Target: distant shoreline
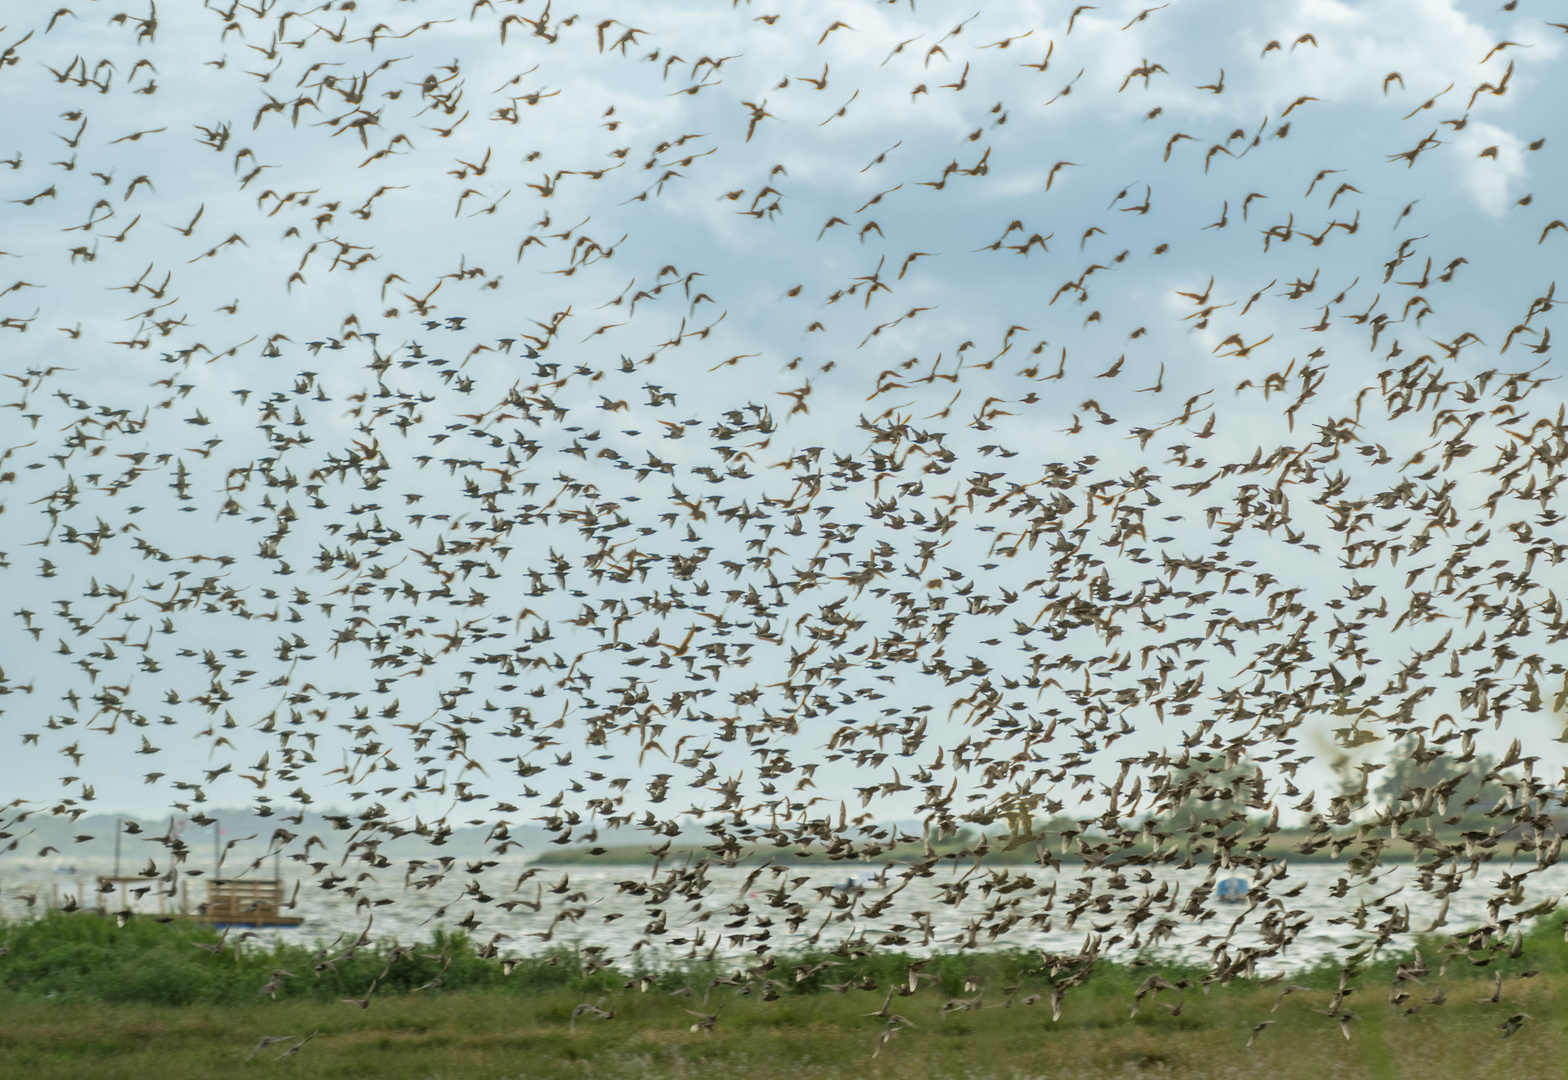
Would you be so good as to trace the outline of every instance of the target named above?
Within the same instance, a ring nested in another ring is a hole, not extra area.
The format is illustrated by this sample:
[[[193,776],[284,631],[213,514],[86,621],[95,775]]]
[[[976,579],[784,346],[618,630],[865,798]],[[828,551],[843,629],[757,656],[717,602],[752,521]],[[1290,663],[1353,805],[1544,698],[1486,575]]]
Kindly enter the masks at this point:
[[[733,857],[733,865],[742,866],[768,863],[791,866],[879,866],[889,863],[914,863],[930,857],[917,845],[901,845],[870,855],[857,854],[846,856],[802,852],[794,849],[752,848]],[[1190,855],[1196,868],[1212,865],[1212,850],[1206,845],[1158,851],[1141,845],[1118,851],[1086,853],[1072,849],[1063,854],[1059,844],[1048,848],[1051,864],[1079,866],[1089,863],[1109,865],[1135,862],[1170,867],[1184,863]],[[1366,840],[1341,845],[1336,853],[1329,844],[1307,853],[1293,846],[1273,845],[1249,852],[1241,844],[1232,859],[1237,873],[1245,872],[1252,861],[1286,861],[1296,864],[1349,864],[1366,857]],[[618,846],[600,849],[600,855],[590,854],[590,849],[572,848],[539,854],[530,862],[540,866],[650,865],[657,859],[645,846]],[[944,845],[934,849],[938,861],[968,863],[977,859],[981,865],[1050,867],[1040,860],[1033,842],[1006,850],[993,847],[977,855],[974,849]],[[1405,841],[1386,843],[1376,852],[1378,865],[1407,865],[1436,857],[1431,848],[1418,851]],[[701,846],[671,849],[656,857],[665,864],[704,857],[729,863],[716,852]],[[1514,841],[1505,846],[1499,842],[1488,849],[1492,860],[1534,859],[1533,851],[1521,851]],[[1465,841],[1457,836],[1448,846],[1463,855]]]

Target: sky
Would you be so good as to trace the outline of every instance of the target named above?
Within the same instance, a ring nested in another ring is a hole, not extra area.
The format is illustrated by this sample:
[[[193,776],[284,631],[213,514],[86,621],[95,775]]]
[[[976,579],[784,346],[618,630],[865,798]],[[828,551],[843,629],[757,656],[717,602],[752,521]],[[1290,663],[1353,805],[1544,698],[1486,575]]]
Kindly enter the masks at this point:
[[[922,819],[926,772],[975,808],[1018,800],[1096,814],[1126,759],[1176,748],[1233,693],[1290,686],[1291,675],[1215,623],[1311,613],[1297,683],[1368,680],[1339,717],[1313,710],[1298,731],[1299,772],[1270,771],[1270,785],[1332,789],[1331,757],[1386,754],[1396,728],[1479,718],[1483,748],[1523,739],[1548,778],[1562,766],[1553,696],[1568,685],[1542,625],[1475,646],[1462,596],[1434,592],[1431,620],[1397,618],[1455,550],[1501,591],[1529,560],[1533,606],[1551,588],[1561,527],[1521,497],[1488,514],[1492,462],[1562,402],[1552,381],[1509,403],[1508,373],[1554,380],[1548,297],[1568,238],[1557,200],[1562,35],[1529,0],[1510,11],[1430,0],[1062,5],[660,3],[565,7],[421,2],[226,9],[86,2],[53,21],[40,9],[0,33],[1,261],[0,552],[3,790],[33,806],[166,814],[172,802],[315,804],[482,822],[555,794],[662,817],[715,804],[714,787],[732,781],[751,817],[822,813]],[[1453,507],[1401,563],[1360,567],[1333,526],[1336,501],[1362,498],[1367,536],[1413,538],[1436,501]],[[1006,779],[931,759],[1004,716],[990,756],[1043,755]],[[1278,461],[1323,458],[1304,474],[1216,472],[1285,447]],[[1039,731],[1089,716],[1113,735],[1049,746]],[[1443,420],[1425,398],[1441,381],[1485,395]],[[1426,394],[1400,414],[1397,372],[1424,355]],[[878,660],[890,634],[928,635],[960,611],[906,661]],[[1026,535],[1028,492],[1056,507],[1057,526]],[[1073,749],[1086,785],[1038,781]],[[1123,603],[1166,586],[1168,623]],[[1204,569],[1221,527],[1239,521],[1225,567]],[[1064,578],[1050,553],[1087,537],[1084,556]],[[1328,664],[1334,648],[1360,633],[1361,656]],[[1373,742],[1340,735],[1356,706]],[[1396,669],[1433,648],[1432,675]],[[1407,480],[1433,496],[1378,499]],[[1537,459],[1528,491],[1544,490],[1553,467]],[[674,763],[714,770],[703,791]],[[1083,489],[1106,481],[1098,514]],[[1486,702],[1459,694],[1489,678]]]

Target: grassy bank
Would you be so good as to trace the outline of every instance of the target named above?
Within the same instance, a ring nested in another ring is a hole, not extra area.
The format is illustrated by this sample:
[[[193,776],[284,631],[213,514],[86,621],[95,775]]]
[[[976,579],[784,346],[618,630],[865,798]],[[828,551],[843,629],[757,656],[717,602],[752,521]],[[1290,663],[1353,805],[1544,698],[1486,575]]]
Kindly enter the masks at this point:
[[[344,1078],[681,1077],[1084,1077],[1562,1077],[1568,1060],[1568,954],[1556,919],[1536,927],[1520,960],[1459,953],[1440,976],[1441,942],[1424,946],[1433,974],[1405,986],[1412,996],[1395,1007],[1388,1002],[1395,960],[1377,962],[1352,981],[1350,1040],[1327,1015],[1339,978],[1327,967],[1288,980],[1302,987],[1274,1007],[1283,985],[1241,981],[1200,992],[1195,969],[1098,963],[1088,981],[1064,994],[1061,1021],[1051,1020],[1052,976],[1033,952],[969,953],[932,958],[923,969],[936,977],[888,1006],[909,1021],[874,1060],[871,1055],[887,1021],[877,1013],[892,986],[907,985],[908,956],[782,956],[765,976],[713,986],[713,979],[737,974],[733,966],[698,965],[663,974],[644,991],[634,969],[586,971],[580,954],[568,952],[520,963],[507,975],[460,936],[439,936],[390,966],[364,1010],[338,998],[358,998],[386,968],[390,946],[328,952],[335,964],[316,973],[317,952],[307,948],[235,949],[204,928],[53,915],[0,928],[11,949],[0,961],[0,1076],[117,1080],[207,1078],[232,1070]],[[1148,996],[1130,1018],[1134,992],[1152,971],[1193,986]],[[275,967],[290,971],[275,999],[257,992]],[[711,1035],[692,1031],[689,1009],[719,1015]],[[611,1020],[571,1016],[585,1002],[615,1011]],[[1499,1024],[1521,1011],[1531,1017],[1506,1041]],[[261,1037],[294,1036],[246,1060]],[[797,968],[824,960],[837,963],[796,980]],[[1503,974],[1501,1002],[1477,1002],[1492,995],[1496,972]],[[837,993],[829,987],[851,981],[877,987]],[[944,1004],[961,998],[981,1007],[943,1012]],[[1272,1021],[1249,1050],[1246,1040],[1264,1019]],[[278,1056],[314,1032],[296,1055]],[[1444,1004],[1421,1005],[1441,992]]]
[[[712,1036],[692,1032],[687,1006],[705,1012],[718,1006],[657,993],[613,995],[614,1020],[569,1022],[583,996],[555,990],[527,997],[474,992],[374,1000],[366,1011],[344,1003],[330,1008],[299,1001],[233,1007],[0,1003],[6,1022],[0,1034],[0,1074],[34,1080],[201,1080],[234,1073],[389,1080],[497,1080],[501,1078],[744,1077],[754,1080],[834,1080],[845,1077],[978,1077],[1357,1078],[1561,1078],[1567,1053],[1561,979],[1538,979],[1508,985],[1501,1005],[1474,1005],[1478,983],[1446,981],[1450,1003],[1409,1016],[1387,1006],[1379,986],[1358,1002],[1350,1041],[1342,1038],[1337,1023],[1309,1010],[1326,1006],[1326,992],[1294,994],[1273,1014],[1274,989],[1251,987],[1189,995],[1179,1016],[1146,1001],[1138,1017],[1128,1019],[1126,999],[1092,995],[1071,999],[1057,1024],[1044,1003],[941,1016],[939,996],[925,989],[895,1006],[914,1023],[871,1058],[885,1021],[872,1015],[883,994],[805,995],[770,1003],[726,997]],[[1523,1011],[1533,1016],[1506,1042],[1498,1027],[1504,1017]],[[262,1036],[294,1036],[247,1059]],[[1275,1020],[1250,1048],[1245,1047],[1255,1023]],[[296,1055],[278,1056],[314,1032]]]

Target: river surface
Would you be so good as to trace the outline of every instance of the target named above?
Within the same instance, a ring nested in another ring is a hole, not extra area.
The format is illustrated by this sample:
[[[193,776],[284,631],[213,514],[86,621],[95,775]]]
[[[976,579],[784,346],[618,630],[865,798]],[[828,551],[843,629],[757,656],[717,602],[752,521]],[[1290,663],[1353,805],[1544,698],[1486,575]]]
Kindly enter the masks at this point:
[[[374,911],[373,940],[426,941],[436,926],[452,927],[476,908],[483,925],[473,934],[480,941],[502,931],[501,956],[525,956],[575,944],[600,945],[611,956],[627,956],[644,935],[652,910],[644,898],[617,889],[618,881],[648,882],[650,865],[541,867],[514,893],[513,882],[529,868],[525,859],[502,859],[480,879],[495,900],[541,901],[539,912],[522,905],[509,912],[462,895],[470,880],[461,863],[435,888],[404,887],[399,867],[390,867],[362,883],[362,896],[393,901],[376,907],[303,879],[294,913],[306,919],[299,928],[258,930],[258,940],[309,944],[358,934]],[[903,932],[911,941],[896,948],[912,953],[955,950],[997,895],[982,896],[979,889],[992,867],[969,873],[970,893],[956,905],[945,903],[943,889],[965,875],[967,864],[915,880],[876,918],[864,919],[859,910],[887,893],[863,867],[784,866],[787,880],[806,879],[789,898],[807,908],[808,917],[796,932],[789,932],[786,910],[771,908],[763,891],[778,887],[769,867],[747,888],[751,868],[709,868],[710,888],[698,903],[673,895],[664,903],[666,934],[638,952],[643,963],[654,968],[687,955],[700,933],[705,954],[718,934],[726,934],[719,959],[751,958],[752,943],[732,948],[728,934],[754,933],[757,916],[772,917],[770,946],[781,951],[800,947],[828,919],[819,941],[828,947],[857,930],[874,942],[885,932]],[[1405,885],[1383,903],[1409,911],[1409,926],[1424,932],[1439,912],[1440,901],[1413,886],[1414,874],[1408,865],[1385,867],[1373,881],[1354,884],[1342,898],[1329,893],[1346,873],[1344,864],[1320,863],[1289,867],[1288,876],[1269,885],[1271,896],[1305,885],[1299,895],[1283,900],[1295,923],[1312,916],[1282,956],[1258,963],[1258,974],[1296,970],[1353,950],[1371,937],[1348,919],[1363,899],[1371,903]],[[1112,915],[1084,914],[1068,929],[1063,896],[1079,887],[1084,868],[1068,864],[1054,875],[1037,867],[1007,867],[1013,877],[1027,873],[1034,885],[1006,894],[1024,918],[994,941],[979,933],[977,949],[1014,947],[1075,954],[1095,925],[1120,934],[1127,904],[1115,904]],[[24,919],[71,893],[92,901],[95,875],[112,873],[112,861],[51,862],[0,858],[0,918]],[[1174,933],[1156,955],[1207,963],[1214,943],[1197,944],[1206,934],[1221,939],[1249,905],[1208,902],[1216,915],[1202,922],[1179,913],[1191,891],[1209,876],[1205,869],[1161,872],[1154,881],[1181,885]],[[1508,864],[1485,866],[1449,899],[1448,932],[1487,922],[1486,902]],[[1503,914],[1568,893],[1568,866],[1557,865],[1526,877],[1522,904],[1504,907]],[[866,887],[847,917],[813,889],[842,884],[856,871]],[[1055,879],[1059,887],[1051,929],[1030,925],[1029,916],[1044,911],[1040,892]],[[1231,951],[1260,941],[1251,925],[1264,913],[1259,907],[1232,937]],[[724,929],[738,903],[750,905],[748,926]],[[924,911],[935,934],[928,946],[916,926]],[[205,896],[204,877],[189,881],[192,904]],[[577,920],[552,923],[563,908],[582,911]],[[1129,889],[1116,895],[1138,897],[1145,888],[1128,876]],[[1095,874],[1094,895],[1106,891],[1104,871]],[[157,905],[146,900],[131,907],[154,914]],[[1125,942],[1108,950],[1110,956],[1127,955]],[[1370,927],[1386,917],[1374,911],[1364,922]],[[285,866],[285,896],[295,886]],[[899,882],[896,869],[887,879],[889,887]],[[35,896],[33,908],[22,897]]]

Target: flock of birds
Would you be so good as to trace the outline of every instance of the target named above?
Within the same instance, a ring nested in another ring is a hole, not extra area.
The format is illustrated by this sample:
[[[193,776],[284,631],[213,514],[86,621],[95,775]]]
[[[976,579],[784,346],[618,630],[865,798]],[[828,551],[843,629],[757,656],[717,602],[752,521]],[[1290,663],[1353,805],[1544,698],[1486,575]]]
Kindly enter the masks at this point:
[[[1188,78],[1176,56],[1107,69],[1178,4],[1112,15],[1112,4],[1064,8],[1049,25],[986,31],[1003,13],[977,13],[930,33],[913,5],[638,12],[647,27],[555,10],[551,2],[182,6],[79,1],[0,32],[0,95],[27,104],[33,148],[0,161],[0,544],[9,642],[0,677],[11,750],[33,785],[0,816],[13,852],[40,813],[81,817],[133,753],[169,767],[144,779],[199,823],[215,791],[246,793],[310,885],[353,895],[362,910],[395,903],[402,889],[450,895],[443,907],[505,964],[508,918],[526,893],[485,884],[487,861],[415,863],[400,875],[380,847],[392,838],[440,844],[460,824],[486,825],[495,854],[530,848],[508,830],[536,821],[560,844],[601,851],[637,835],[655,853],[647,878],[619,886],[648,899],[641,949],[679,941],[692,957],[744,955],[726,989],[769,999],[786,989],[771,954],[806,931],[842,956],[876,948],[1004,942],[1010,928],[1088,924],[1080,952],[1045,957],[1053,1016],[1097,959],[1159,946],[1185,921],[1211,918],[1220,874],[1254,874],[1247,910],[1213,935],[1210,982],[1253,976],[1304,930],[1285,865],[1264,848],[1294,820],[1302,851],[1349,852],[1348,880],[1375,879],[1387,842],[1416,851],[1415,886],[1447,898],[1502,849],[1533,864],[1502,874],[1487,923],[1453,941],[1466,961],[1519,954],[1522,927],[1556,902],[1525,905],[1535,875],[1559,861],[1565,785],[1511,727],[1535,723],[1568,697],[1555,569],[1568,551],[1555,498],[1568,457],[1568,414],[1552,386],[1550,281],[1478,310],[1463,297],[1465,269],[1504,278],[1518,257],[1506,244],[1466,258],[1434,220],[1414,227],[1423,195],[1373,221],[1370,195],[1426,177],[1471,115],[1521,93],[1513,58],[1546,38],[1503,42],[1465,61],[1475,83],[1417,93],[1418,72],[1366,72],[1379,98],[1408,105],[1409,145],[1381,146],[1360,171],[1280,160],[1328,105],[1311,93],[1231,130],[1214,103],[1237,95],[1238,72],[1327,53],[1337,45],[1322,27],[1251,45],[1228,68]],[[1027,138],[1098,81],[1148,96],[1135,127],[1145,175],[1180,175],[1162,218],[1154,180],[1083,191],[1093,140],[1059,160]],[[885,863],[879,898],[839,897],[825,922],[806,927],[800,878],[770,859],[749,875],[759,901],[712,897],[708,867],[799,851]],[[1349,753],[1453,764],[1453,776],[1379,802],[1365,759],[1339,791],[1299,790],[1297,771],[1322,756],[1315,730]],[[855,928],[895,910],[898,893],[955,865],[947,901],[989,898],[956,941],[932,941],[928,911],[874,937]],[[1392,894],[1355,909],[1363,942],[1327,1012],[1350,1037],[1350,983],[1376,952],[1443,925],[1414,926]],[[1478,753],[1501,750],[1494,827],[1438,834]],[[999,277],[1031,282],[1026,327],[943,299]],[[845,170],[835,128],[940,109],[941,121],[892,132]],[[173,890],[193,852],[173,833],[146,837],[148,890]],[[593,939],[591,898],[561,879],[545,941],[559,931]],[[1108,205],[1071,234],[1027,223],[1073,196]],[[947,256],[950,219],[997,219],[977,247]],[[1033,846],[1041,878],[986,863],[999,847]],[[1030,79],[1027,101],[976,100],[990,80]],[[1178,274],[1187,287],[1118,295],[1118,280]],[[1209,882],[1181,897],[1160,875],[1210,865]],[[1234,267],[1260,258],[1278,269],[1266,285],[1237,286]],[[299,836],[317,799],[343,837]],[[698,261],[704,228],[747,256]],[[1562,219],[1531,220],[1540,247],[1568,242]],[[1543,151],[1547,137],[1481,150],[1481,159]],[[1187,229],[1181,213],[1213,194],[1212,224]],[[805,72],[776,69],[787,46],[808,56]],[[802,221],[799,204],[831,201],[826,221]],[[1186,989],[1152,974],[1137,996]],[[948,162],[914,171],[917,142]],[[890,1010],[877,1052],[909,1020]],[[1400,968],[1396,998],[1428,970]],[[819,265],[824,280],[775,280]]]

